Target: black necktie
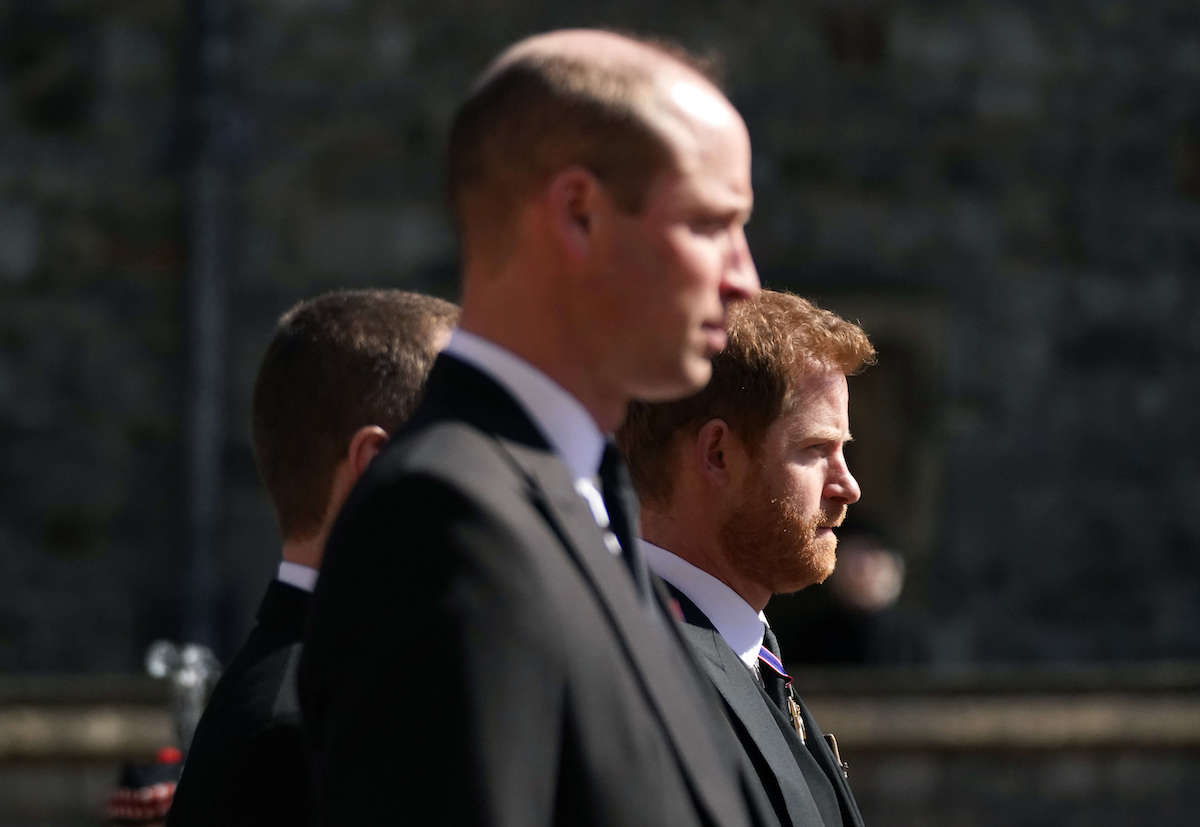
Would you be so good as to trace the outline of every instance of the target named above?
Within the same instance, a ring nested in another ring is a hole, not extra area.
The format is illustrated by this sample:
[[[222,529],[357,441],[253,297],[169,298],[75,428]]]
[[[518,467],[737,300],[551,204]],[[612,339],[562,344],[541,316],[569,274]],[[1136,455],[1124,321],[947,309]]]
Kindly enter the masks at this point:
[[[636,588],[642,599],[648,602],[652,600],[648,569],[636,541],[637,504],[627,469],[614,443],[610,439],[605,446],[598,474],[601,486],[601,493],[609,519],[609,526],[621,546],[622,558],[628,566]]]
[[[785,675],[780,674],[766,663],[760,660],[760,672],[766,692],[783,712],[790,714],[787,698],[787,685],[789,678]],[[775,635],[768,625],[764,624],[764,636],[763,645],[781,665],[782,662],[779,645]]]

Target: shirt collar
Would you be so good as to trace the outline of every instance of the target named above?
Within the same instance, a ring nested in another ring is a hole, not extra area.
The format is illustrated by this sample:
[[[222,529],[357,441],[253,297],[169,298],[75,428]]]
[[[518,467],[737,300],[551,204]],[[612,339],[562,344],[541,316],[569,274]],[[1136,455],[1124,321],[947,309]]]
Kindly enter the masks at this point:
[[[764,636],[764,625],[767,621],[764,613],[757,612],[726,584],[671,552],[644,540],[639,541],[649,568],[656,574],[688,597],[709,620],[720,635],[746,665],[753,668],[757,662]]]
[[[528,362],[496,344],[460,328],[455,328],[444,351],[484,372],[504,387],[518,402],[539,428],[557,454],[561,457],[575,478],[589,478],[597,472],[606,440],[582,404],[568,392]]]
[[[308,592],[313,592],[318,576],[318,569],[288,561],[281,561],[276,578],[280,581]]]

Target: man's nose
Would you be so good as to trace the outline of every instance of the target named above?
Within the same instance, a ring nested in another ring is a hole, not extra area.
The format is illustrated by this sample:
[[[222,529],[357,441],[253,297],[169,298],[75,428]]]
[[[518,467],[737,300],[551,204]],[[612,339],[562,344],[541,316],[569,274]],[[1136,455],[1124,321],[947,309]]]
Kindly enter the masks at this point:
[[[759,294],[761,288],[757,272],[744,232],[739,229],[735,234],[729,262],[722,280],[722,296],[727,302],[754,298]]]
[[[843,460],[827,483],[825,494],[827,498],[840,502],[845,505],[849,505],[858,501],[862,495],[859,485]]]

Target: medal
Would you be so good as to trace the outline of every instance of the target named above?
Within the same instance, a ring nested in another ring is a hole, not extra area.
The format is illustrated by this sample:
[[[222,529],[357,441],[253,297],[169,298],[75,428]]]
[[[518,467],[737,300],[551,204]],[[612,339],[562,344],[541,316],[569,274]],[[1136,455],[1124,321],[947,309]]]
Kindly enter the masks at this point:
[[[787,706],[790,719],[794,728],[802,742],[806,743],[806,733],[805,728],[799,707],[789,686],[788,689]]]

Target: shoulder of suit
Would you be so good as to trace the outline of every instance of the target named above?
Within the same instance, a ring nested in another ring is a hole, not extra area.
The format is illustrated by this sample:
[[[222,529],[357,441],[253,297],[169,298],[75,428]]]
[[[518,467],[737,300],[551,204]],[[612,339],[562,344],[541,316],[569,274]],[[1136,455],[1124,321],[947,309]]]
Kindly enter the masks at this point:
[[[487,467],[503,463],[494,437],[468,424],[457,421],[444,421],[430,424],[421,428],[404,432],[391,442],[372,464],[372,470],[376,475],[395,476],[422,474],[444,477],[451,477],[475,464]]]
[[[287,701],[294,696],[294,666],[303,645],[297,641],[262,641],[252,636],[236,655],[214,689],[210,703],[211,711],[205,714],[214,717],[233,716],[247,735],[274,724],[281,712],[289,716],[296,705]]]
[[[372,464],[364,480],[366,488],[394,490],[398,487],[410,487],[416,492],[429,492],[433,486],[474,499],[497,497],[526,492],[527,486],[525,477],[513,459],[511,449],[501,438],[460,421],[441,421],[403,434],[387,446]]]

